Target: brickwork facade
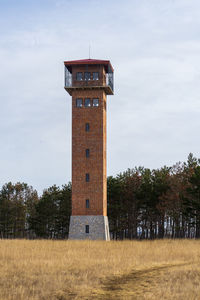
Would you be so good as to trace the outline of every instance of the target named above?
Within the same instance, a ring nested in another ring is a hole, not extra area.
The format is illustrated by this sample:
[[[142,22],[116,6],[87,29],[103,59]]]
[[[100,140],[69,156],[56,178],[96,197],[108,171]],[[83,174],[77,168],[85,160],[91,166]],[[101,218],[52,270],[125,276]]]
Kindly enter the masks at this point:
[[[72,102],[72,215],[107,215],[107,207],[106,192],[107,188],[106,169],[106,97],[104,91],[98,90],[87,90],[79,91],[73,91]],[[99,98],[99,106],[97,107],[89,106],[91,107],[76,107],[76,98],[86,99],[87,98],[94,99]],[[89,199],[90,207],[86,209],[86,199]],[[89,182],[86,182],[86,173],[89,174]],[[89,131],[86,131],[86,123],[89,123]],[[86,157],[86,149],[89,149],[89,157]]]

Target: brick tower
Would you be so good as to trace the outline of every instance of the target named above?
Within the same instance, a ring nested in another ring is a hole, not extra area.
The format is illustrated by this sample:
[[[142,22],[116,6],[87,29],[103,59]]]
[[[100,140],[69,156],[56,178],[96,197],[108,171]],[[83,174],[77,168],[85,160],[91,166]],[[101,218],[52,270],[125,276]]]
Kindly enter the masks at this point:
[[[84,59],[86,60],[65,61],[65,89],[72,97],[72,215],[70,219],[69,239],[92,239],[109,240],[109,228],[107,214],[107,185],[106,162],[106,107],[107,95],[113,95],[113,70],[110,61],[106,60]]]

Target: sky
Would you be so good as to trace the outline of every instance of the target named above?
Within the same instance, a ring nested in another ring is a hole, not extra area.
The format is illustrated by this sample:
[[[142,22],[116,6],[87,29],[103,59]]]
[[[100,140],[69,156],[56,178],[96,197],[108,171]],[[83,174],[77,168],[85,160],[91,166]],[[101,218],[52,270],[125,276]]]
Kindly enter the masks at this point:
[[[91,58],[110,60],[114,70],[114,96],[108,96],[107,113],[108,128],[107,145],[107,175],[114,175],[136,166],[143,166],[149,168],[159,168],[165,165],[170,166],[179,161],[186,161],[188,155],[191,151],[196,157],[200,158],[200,140],[199,136],[200,118],[200,0],[194,0],[50,0],[0,0],[0,175],[0,187],[7,182],[26,182],[40,192],[54,184],[61,185],[71,181],[71,98],[64,89],[64,68],[63,61],[68,60],[85,59],[89,57],[89,45],[91,45]]]

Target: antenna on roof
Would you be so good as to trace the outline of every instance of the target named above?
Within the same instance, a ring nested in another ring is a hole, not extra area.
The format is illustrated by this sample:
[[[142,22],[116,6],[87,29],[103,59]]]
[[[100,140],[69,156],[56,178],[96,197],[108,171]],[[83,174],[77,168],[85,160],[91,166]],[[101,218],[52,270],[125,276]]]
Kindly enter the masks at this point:
[[[90,54],[91,50],[91,44],[89,44],[89,60],[91,58],[90,56],[91,52]]]

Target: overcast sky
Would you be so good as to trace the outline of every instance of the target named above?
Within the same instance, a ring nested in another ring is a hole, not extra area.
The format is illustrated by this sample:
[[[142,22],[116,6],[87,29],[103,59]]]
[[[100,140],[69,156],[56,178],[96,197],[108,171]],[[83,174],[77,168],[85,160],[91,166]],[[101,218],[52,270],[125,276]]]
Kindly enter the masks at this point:
[[[171,165],[179,161],[186,161],[189,152],[200,158],[200,0],[194,0],[70,0],[0,0],[0,170],[0,186],[9,181],[15,182],[20,181],[27,182],[40,192],[53,184],[62,185],[71,180],[71,98],[64,89],[64,60],[83,59],[88,58],[88,48],[91,43],[91,59],[110,59],[115,71],[115,96],[108,96],[108,175],[113,175],[139,165],[151,168],[158,168],[164,165]]]

